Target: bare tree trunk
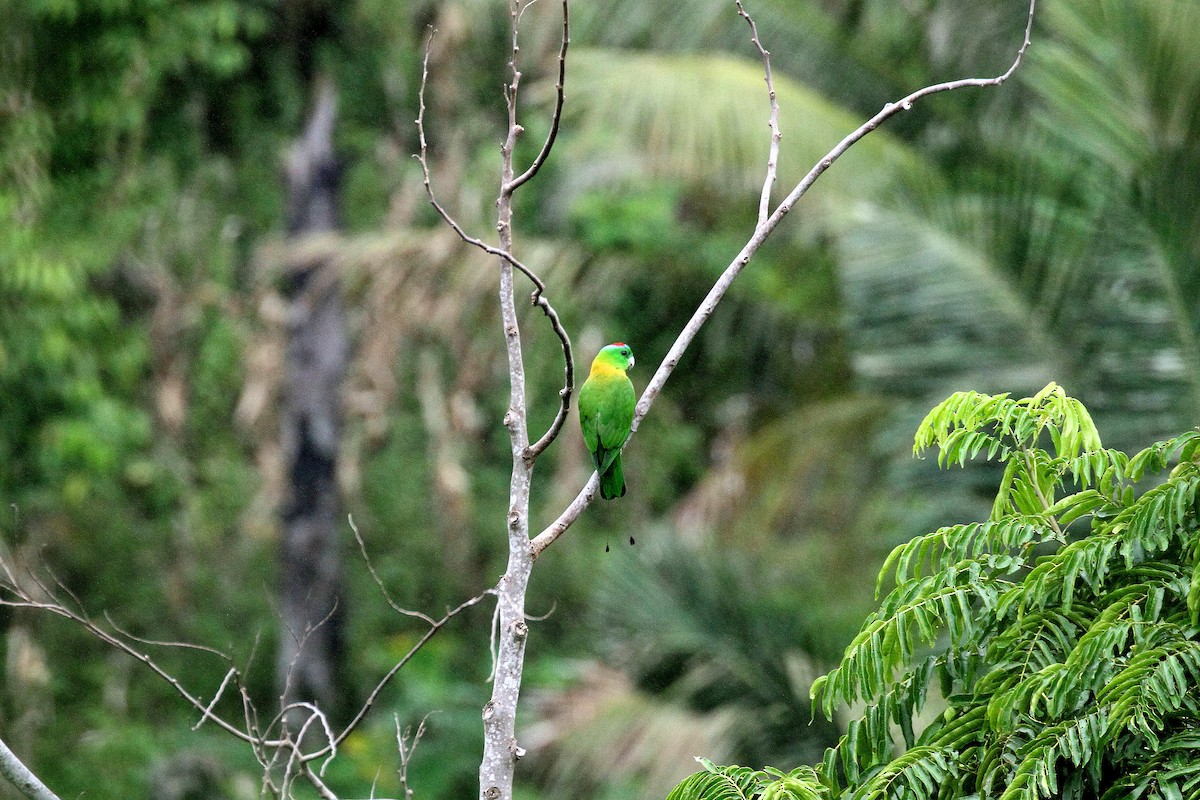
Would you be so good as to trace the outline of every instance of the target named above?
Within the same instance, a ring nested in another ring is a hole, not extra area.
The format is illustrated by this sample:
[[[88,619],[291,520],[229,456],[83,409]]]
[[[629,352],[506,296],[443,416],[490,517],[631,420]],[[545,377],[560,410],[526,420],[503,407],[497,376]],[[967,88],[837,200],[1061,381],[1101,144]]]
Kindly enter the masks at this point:
[[[282,629],[277,664],[279,684],[286,703],[312,702],[331,712],[344,704],[341,679],[342,641],[342,567],[338,534],[340,507],[335,471],[341,430],[340,389],[348,358],[347,330],[338,277],[332,264],[321,260],[287,264],[283,291],[289,302],[282,424],[282,441],[289,482],[284,506],[281,578]],[[330,85],[323,86],[303,136],[293,144],[287,161],[289,237],[295,238],[331,232],[338,228],[337,209],[340,167],[333,153],[332,136],[337,100]]]

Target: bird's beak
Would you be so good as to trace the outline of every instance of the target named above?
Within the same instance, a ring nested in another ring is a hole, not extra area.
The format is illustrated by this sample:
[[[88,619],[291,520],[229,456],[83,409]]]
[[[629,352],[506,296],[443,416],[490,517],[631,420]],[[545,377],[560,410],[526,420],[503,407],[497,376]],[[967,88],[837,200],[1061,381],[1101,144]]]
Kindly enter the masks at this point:
[[[631,368],[635,365],[635,357],[631,355],[629,362]]]

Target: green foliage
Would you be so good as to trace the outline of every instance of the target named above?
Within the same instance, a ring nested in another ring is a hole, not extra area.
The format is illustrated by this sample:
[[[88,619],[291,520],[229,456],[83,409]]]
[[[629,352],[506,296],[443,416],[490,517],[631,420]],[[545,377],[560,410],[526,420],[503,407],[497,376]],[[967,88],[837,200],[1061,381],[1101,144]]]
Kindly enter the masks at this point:
[[[844,704],[865,706],[815,771],[814,789],[832,798],[999,798],[1180,797],[1200,787],[1200,701],[1200,525],[1197,520],[1200,431],[1190,431],[1131,456],[1105,449],[1085,407],[1053,383],[1029,399],[960,391],[933,409],[916,432],[916,453],[937,446],[940,465],[961,465],[980,456],[1005,466],[991,515],[986,522],[948,526],[897,547],[882,566],[878,589],[891,586],[834,669],[813,684],[814,706],[831,719]],[[710,767],[679,786],[671,799],[767,795],[753,781],[737,784],[746,794],[728,794],[734,782],[749,777],[735,768]],[[939,692],[945,707],[939,715],[931,696]]]
[[[809,767],[801,767],[787,774],[771,769],[757,770],[736,766],[719,766],[706,759],[698,758],[705,769],[686,779],[668,795],[667,800],[688,800],[699,796],[708,800],[809,800],[827,800],[830,796],[828,788],[821,784],[815,771]]]
[[[1200,396],[1200,320],[1191,301],[1198,279],[1197,197],[1177,178],[1200,165],[1200,92],[1194,91],[1200,47],[1192,31],[1200,10],[1192,0],[1050,0],[1038,3],[1038,29],[1026,61],[1002,93],[951,93],[947,102],[995,106],[964,115],[938,113],[936,137],[954,141],[944,149],[924,147],[930,165],[902,180],[903,189],[862,203],[840,221],[837,245],[849,329],[862,386],[910,398],[921,412],[959,386],[1032,392],[1052,378],[1070,386],[1098,418],[1110,443],[1131,450],[1192,423]],[[928,13],[981,19],[1004,6],[1015,22],[1014,6],[933,3]],[[986,24],[954,29],[967,42]],[[943,54],[971,51],[957,44]]]
[[[1190,639],[1141,641],[1144,610],[1200,607],[1200,576],[1174,563],[1194,488],[1183,480],[1144,493],[1161,516],[1134,513],[1135,497],[1190,445],[1169,442],[1137,459],[1088,445],[1068,406],[1018,462],[1011,435],[985,426],[960,435],[958,454],[996,457],[963,482],[1003,486],[991,514],[948,492],[931,498],[879,463],[907,447],[910,422],[894,411],[901,396],[923,411],[951,385],[1036,387],[1059,374],[1088,401],[1111,444],[1159,437],[1196,408],[1195,193],[1183,176],[1197,173],[1195,3],[1190,0],[1048,0],[1028,62],[1003,92],[951,93],[891,122],[834,166],[802,212],[762,250],[689,352],[637,437],[629,466],[642,490],[620,509],[592,508],[567,539],[543,556],[528,607],[556,612],[535,627],[528,686],[546,692],[543,659],[594,658],[597,628],[579,624],[592,609],[640,691],[654,692],[659,723],[676,710],[727,716],[741,763],[812,757],[807,688],[812,669],[845,646],[871,588],[855,577],[897,533],[966,518],[896,552],[879,584],[887,609],[855,661],[886,693],[851,729],[861,750],[898,723],[908,757],[873,766],[838,760],[892,794],[956,779],[944,740],[917,743],[925,723],[910,715],[945,673],[982,675],[994,655],[1030,681],[994,682],[985,713],[1017,733],[987,758],[1015,765],[1019,746],[1043,753],[1027,780],[1065,784],[1119,723],[1159,736],[1154,753],[1109,784],[1109,797],[1193,790],[1197,739],[1143,693],[1192,682]],[[299,127],[315,73],[328,74],[341,90],[338,148],[347,156],[345,220],[352,230],[433,220],[412,177],[414,97],[427,22],[439,29],[428,95],[437,181],[464,222],[491,206],[508,14],[492,0],[308,2],[257,0],[0,0],[0,509],[5,545],[44,554],[87,607],[143,637],[211,643],[246,657],[257,632],[265,632],[250,679],[261,708],[271,704],[272,507],[260,490],[257,432],[232,425],[256,330],[252,247],[282,224],[279,155]],[[726,0],[685,0],[668,19],[640,0],[572,7],[573,46],[560,148],[519,198],[520,226],[583,245],[562,247],[577,272],[543,275],[575,341],[616,330],[653,364],[751,228],[766,151],[766,95],[745,27]],[[405,604],[435,610],[499,573],[494,522],[505,514],[508,448],[498,421],[506,405],[490,304],[484,313],[403,338],[395,364],[375,361],[371,375],[395,374],[398,400],[347,426],[361,459],[361,490],[348,498],[379,571]],[[773,56],[784,130],[780,189],[881,103],[935,76],[991,73],[1006,64],[1023,20],[1024,3],[754,0],[748,5]],[[224,742],[150,675],[127,670],[58,624],[34,627],[51,689],[40,695],[9,670],[0,710],[64,798],[82,791],[145,795],[147,766],[165,750]],[[331,767],[340,790],[364,795],[394,754],[391,710],[409,725],[437,708],[412,768],[418,794],[461,797],[473,785],[487,614],[462,618],[380,703],[379,714]],[[450,579],[411,357],[430,343],[471,356],[447,379],[466,424],[468,566]],[[348,638],[360,697],[411,636],[352,562]],[[654,564],[664,519],[688,516],[681,494],[730,506],[707,519],[720,556]],[[522,325],[535,429],[552,419],[563,369],[538,311]],[[559,35],[553,4],[529,4],[522,54],[527,101],[546,102]],[[580,476],[569,429],[538,471],[537,519],[553,519]],[[611,579],[595,562],[607,529],[634,530],[642,563]],[[766,797],[829,796],[833,791],[802,770],[785,779],[764,771],[742,788]],[[973,613],[1013,615],[984,655],[938,649],[971,642]],[[222,667],[168,652],[163,657],[187,685],[211,693]],[[643,780],[623,777],[599,753],[600,797],[629,797]],[[903,648],[895,681],[873,674],[865,647]],[[547,126],[544,106],[528,116],[518,160],[528,164]],[[186,413],[177,429],[157,415],[163,389],[179,389]],[[1060,464],[1037,449],[1079,439],[1080,453]],[[1044,583],[1041,599],[1008,592],[1015,578]],[[1101,716],[1071,710],[1111,685]],[[1082,541],[1095,519],[1112,525],[1114,541]],[[1045,524],[1039,492],[1054,506],[1062,536]],[[478,270],[475,263],[446,265],[433,281]],[[1028,709],[1057,718],[1046,729],[1028,727]],[[356,302],[380,288],[361,276]],[[936,523],[904,526],[909,509]],[[1001,770],[980,793],[1004,791]],[[142,297],[128,277],[153,284]]]

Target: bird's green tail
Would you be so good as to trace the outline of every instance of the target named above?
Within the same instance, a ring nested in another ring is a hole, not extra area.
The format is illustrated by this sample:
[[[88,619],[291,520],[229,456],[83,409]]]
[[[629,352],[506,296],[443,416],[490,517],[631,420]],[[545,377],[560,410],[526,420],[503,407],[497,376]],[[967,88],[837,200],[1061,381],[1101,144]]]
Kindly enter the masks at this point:
[[[621,457],[619,453],[611,463],[609,468],[600,478],[600,494],[603,499],[611,499],[623,496],[627,492],[623,473]]]

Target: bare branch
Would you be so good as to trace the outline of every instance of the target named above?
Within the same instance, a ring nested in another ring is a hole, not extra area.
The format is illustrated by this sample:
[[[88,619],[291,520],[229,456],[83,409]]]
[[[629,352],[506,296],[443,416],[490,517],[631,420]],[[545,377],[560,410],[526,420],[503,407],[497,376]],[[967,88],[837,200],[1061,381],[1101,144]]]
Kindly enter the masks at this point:
[[[335,747],[343,742],[365,717],[384,688],[399,671],[423,646],[453,618],[466,609],[477,604],[489,595],[495,595],[496,589],[489,589],[451,609],[440,619],[435,621],[426,632],[409,650],[380,680],[360,708],[354,717],[337,736],[332,739],[332,746]],[[308,759],[324,756],[328,751],[328,747],[307,755]]]
[[[398,770],[398,775],[406,800],[411,800],[414,793],[408,783],[408,769],[414,752],[425,732],[425,727],[429,714],[423,717],[415,732],[410,735],[407,729],[402,733],[398,715],[393,714],[396,731],[396,738],[400,761],[400,766]]]
[[[499,279],[499,300],[509,378],[509,400],[503,423],[508,430],[512,457],[506,530],[509,556],[505,571],[496,587],[499,618],[497,653],[491,694],[482,711],[484,747],[479,770],[480,797],[511,800],[515,767],[516,713],[522,679],[528,627],[523,618],[523,607],[532,565],[527,546],[529,539],[529,504],[533,464],[528,456],[529,448],[525,374],[520,331],[514,301],[513,268],[502,262]],[[511,80],[504,89],[508,116],[508,133],[501,150],[501,184],[496,227],[502,250],[513,250],[513,196],[502,189],[514,180],[513,153],[522,128],[517,121],[517,93],[521,75],[518,65],[518,23],[521,0],[510,0],[512,45]]]
[[[321,779],[312,769],[310,765],[305,763],[303,767],[303,771],[305,776],[314,787],[323,800],[340,800],[337,796]]]
[[[570,38],[568,0],[562,0],[562,17],[563,21],[561,43],[558,59],[558,78],[556,86],[556,103],[552,117],[550,130],[540,152],[526,171],[502,187],[502,193],[510,195],[535,175],[548,157],[556,139],[560,124],[565,97],[564,91],[565,81],[566,57]]]
[[[253,737],[218,715],[213,714],[208,705],[188,691],[177,678],[165,670],[146,653],[141,652],[123,638],[124,634],[111,632],[97,625],[81,610],[77,611],[63,604],[56,595],[40,578],[30,573],[31,577],[49,600],[37,602],[20,587],[7,587],[18,600],[0,599],[0,606],[22,607],[45,611],[70,620],[81,626],[95,637],[142,663],[173,687],[180,696],[225,731],[243,741],[253,743]],[[277,746],[278,742],[261,742],[266,746]],[[219,653],[207,648],[195,648],[208,652]],[[71,598],[78,604],[78,599],[72,593]],[[174,643],[162,643],[169,646]]]
[[[868,121],[848,135],[820,160],[766,219],[759,223],[747,243],[719,277],[673,344],[638,401],[632,427],[635,432],[686,350],[739,274],[782,219],[825,171],[854,144],[874,130],[883,122],[902,111],[910,110],[915,102],[932,94],[971,87],[997,86],[1005,82],[1018,68],[1031,41],[1031,32],[1037,0],[1030,0],[1023,42],[1009,68],[996,77],[963,79],[930,85],[913,92],[895,103],[889,103]],[[535,558],[567,530],[594,499],[597,477],[594,473],[591,479],[557,519],[530,541],[530,553]]]
[[[304,650],[312,636],[321,628],[330,622],[337,612],[339,605],[339,600],[335,597],[331,606],[324,616],[314,624],[306,622],[306,629],[300,635],[288,625],[284,616],[280,614],[281,626],[287,635],[291,637],[297,647],[284,674],[284,682],[280,698],[280,703],[284,711],[275,719],[277,720],[285,714],[287,709],[294,708],[297,704],[287,705],[288,698],[292,696],[292,686],[296,668],[299,663]]]
[[[780,204],[763,226],[769,233],[826,170],[853,145],[873,131],[886,120],[904,111],[911,110],[917,101],[933,94],[965,88],[997,86],[1002,84],[1013,74],[1020,64],[1027,49],[1030,45],[1033,20],[1037,0],[1030,0],[1027,22],[1022,43],[1012,63],[1006,71],[992,78],[967,78],[930,85],[915,91],[895,103],[888,103],[873,117],[846,137],[815,165]],[[750,254],[757,250],[757,244]]]
[[[289,757],[289,764],[287,771],[292,771],[292,763],[299,762],[307,766],[309,762],[321,757],[326,757],[319,772],[323,776],[328,763],[336,756],[337,744],[325,713],[313,703],[305,702],[295,702],[281,708],[280,718],[286,718],[292,710],[305,710],[309,713],[297,734],[291,749],[292,753]],[[315,722],[319,722],[328,744],[323,748],[313,753],[303,754],[300,749],[308,734],[308,730]]]
[[[212,710],[219,701],[229,683],[237,674],[237,669],[231,667],[215,693],[212,700],[204,710],[200,720],[192,727],[193,731],[198,730],[203,724],[205,720],[212,716]]]
[[[30,800],[60,800],[9,748],[4,741],[0,739],[0,775],[4,776],[22,795]]]
[[[782,137],[778,122],[779,110],[770,61],[770,54],[761,43],[755,21],[745,9],[741,0],[735,0],[739,16],[746,20],[751,30],[751,41],[759,53],[763,62],[765,81],[767,86],[771,113],[769,120],[771,135],[767,166],[760,198],[758,224],[763,225],[768,216],[771,191],[776,180],[779,151]]]
[[[433,627],[439,624],[433,618],[422,612],[406,609],[398,605],[391,596],[376,570],[367,553],[365,543],[353,519],[352,515],[348,515],[348,521],[359,547],[360,552],[369,572],[387,603],[397,612],[404,615],[420,619]]]
[[[536,459],[554,440],[560,433],[569,413],[570,401],[574,391],[574,361],[570,339],[556,312],[543,297],[535,293],[533,300],[551,320],[551,324],[562,345],[565,367],[565,385],[559,392],[560,406],[555,418],[547,432],[527,449],[524,457],[528,462]]]
[[[599,474],[593,471],[592,475],[583,488],[576,497],[564,510],[556,520],[548,526],[530,542],[530,548],[531,556],[535,559],[551,544],[569,528],[595,498],[599,488]]]
[[[105,610],[104,615],[105,619],[116,632],[128,639],[146,645],[194,650],[211,654],[228,662],[232,662],[232,657],[212,647],[185,642],[153,640],[137,636],[123,629],[114,621],[109,613]]]
[[[464,242],[501,259],[526,276],[536,286],[531,295],[531,305],[539,307],[550,321],[553,331],[560,340],[565,363],[565,384],[560,393],[560,408],[548,431],[532,445],[525,448],[523,456],[527,461],[534,461],[557,437],[569,413],[570,399],[574,391],[574,360],[570,338],[557,313],[545,295],[546,286],[537,274],[514,256],[508,247],[496,247],[468,234],[437,200],[432,187],[428,159],[428,147],[424,129],[425,91],[428,81],[428,64],[432,37],[435,32],[431,30],[422,63],[422,74],[418,96],[419,106],[416,122],[419,136],[419,153],[414,155],[421,166],[424,186],[431,205],[443,220]],[[511,172],[511,155],[519,127],[515,121],[515,99],[521,73],[515,67],[516,44],[514,35],[513,80],[505,89],[505,96],[510,106],[510,133],[504,147],[505,158]],[[563,76],[567,38],[567,4],[564,0],[564,36],[560,59],[559,97],[551,134],[534,164],[539,167],[553,143],[561,113]],[[505,182],[499,204],[511,208],[512,192],[529,178],[524,178]],[[503,240],[512,236],[503,218],[498,225]],[[514,9],[514,20],[519,13]]]

